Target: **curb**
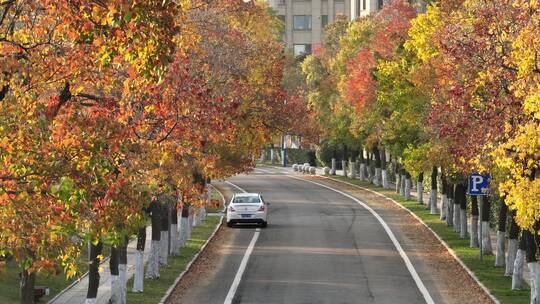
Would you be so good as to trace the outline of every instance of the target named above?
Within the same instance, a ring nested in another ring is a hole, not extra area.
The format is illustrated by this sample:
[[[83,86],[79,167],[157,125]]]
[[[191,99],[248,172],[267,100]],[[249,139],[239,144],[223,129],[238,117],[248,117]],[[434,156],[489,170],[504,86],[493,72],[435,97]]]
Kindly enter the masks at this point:
[[[177,277],[173,283],[168,289],[165,294],[160,300],[159,304],[165,304],[178,284],[191,268],[194,262],[196,262],[201,253],[202,253],[210,242],[215,236],[222,225],[223,221],[224,215],[220,215],[220,219],[213,232],[206,241],[197,253],[186,266],[185,270]],[[225,211],[225,203],[226,201],[222,193],[215,186],[211,185],[215,190],[219,193],[223,200],[224,209]]]
[[[500,302],[491,292],[477,277],[461,260],[456,254],[440,236],[434,231],[419,217],[413,212],[393,199],[375,191],[344,181],[329,177],[318,175],[320,177],[345,184],[353,187],[358,188],[376,195],[386,199],[392,202],[401,208],[406,211],[429,230],[435,237],[446,249],[451,255],[462,267],[468,274],[482,289],[490,298],[495,304],[500,304]]]
[[[186,266],[185,270],[177,277],[173,283],[166,292],[166,293],[161,299],[159,303],[160,304],[165,304],[178,284],[191,268],[191,267],[195,261],[196,262],[201,253],[203,252],[209,243],[215,236],[222,225],[224,216],[220,216],[220,220],[213,232],[203,245],[199,251]]]

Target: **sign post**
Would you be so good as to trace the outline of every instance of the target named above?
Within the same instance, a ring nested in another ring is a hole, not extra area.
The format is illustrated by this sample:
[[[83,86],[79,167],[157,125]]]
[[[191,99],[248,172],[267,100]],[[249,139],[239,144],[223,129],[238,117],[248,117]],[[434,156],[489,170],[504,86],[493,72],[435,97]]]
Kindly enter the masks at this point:
[[[489,194],[489,190],[490,174],[485,174],[483,175],[478,173],[474,173],[469,176],[468,191],[468,195],[473,196],[480,196],[479,203],[480,222],[479,229],[479,238],[480,258],[481,262],[483,259],[483,246],[482,239],[483,241],[482,228],[482,223],[484,195],[485,196]]]

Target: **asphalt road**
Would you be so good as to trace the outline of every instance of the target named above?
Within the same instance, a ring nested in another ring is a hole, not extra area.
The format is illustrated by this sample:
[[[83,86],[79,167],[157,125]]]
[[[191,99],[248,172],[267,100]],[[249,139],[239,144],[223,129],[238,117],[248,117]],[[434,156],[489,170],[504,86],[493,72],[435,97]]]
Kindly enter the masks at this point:
[[[259,192],[270,204],[268,229],[259,229],[255,226],[226,228],[230,235],[221,247],[220,260],[211,272],[188,289],[180,302],[197,304],[226,303],[314,303],[426,303],[425,296],[387,232],[373,214],[352,199],[324,187],[282,175],[257,170],[254,174],[235,177],[228,180],[248,192]],[[431,294],[430,285],[426,284],[425,291],[438,303],[437,294]],[[229,184],[229,189],[237,193],[241,191]],[[253,246],[249,256],[250,242]]]

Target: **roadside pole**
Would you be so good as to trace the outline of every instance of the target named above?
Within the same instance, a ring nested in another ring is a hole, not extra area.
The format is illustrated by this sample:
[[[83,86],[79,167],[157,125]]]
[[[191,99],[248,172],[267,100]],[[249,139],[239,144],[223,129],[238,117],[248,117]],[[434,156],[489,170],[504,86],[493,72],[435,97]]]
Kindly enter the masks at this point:
[[[490,174],[482,174],[474,173],[469,175],[468,188],[468,196],[480,196],[479,203],[479,216],[480,220],[479,231],[479,237],[480,259],[482,262],[483,258],[483,222],[484,196],[489,195],[489,190]]]
[[[479,209],[480,217],[479,215],[480,220],[479,231],[479,239],[480,257],[480,261],[483,261],[483,236],[482,232],[483,226],[482,222],[483,210],[483,203],[484,199],[483,196],[480,196],[479,203]]]

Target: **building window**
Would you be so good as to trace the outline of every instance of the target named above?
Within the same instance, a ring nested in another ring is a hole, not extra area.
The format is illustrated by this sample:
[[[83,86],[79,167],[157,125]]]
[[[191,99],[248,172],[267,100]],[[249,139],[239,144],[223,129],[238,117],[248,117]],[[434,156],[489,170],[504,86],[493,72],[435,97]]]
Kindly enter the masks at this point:
[[[321,15],[321,28],[324,29],[328,24],[328,15]]]
[[[311,30],[311,16],[309,15],[295,15],[297,16],[293,16],[293,26],[294,30]]]
[[[383,8],[384,4],[384,1],[382,0],[378,0],[378,8],[379,10]]]
[[[367,8],[366,0],[362,0],[362,10],[366,10]]]
[[[307,55],[311,54],[311,44],[294,44],[293,47],[293,52],[295,57],[298,57]]]

